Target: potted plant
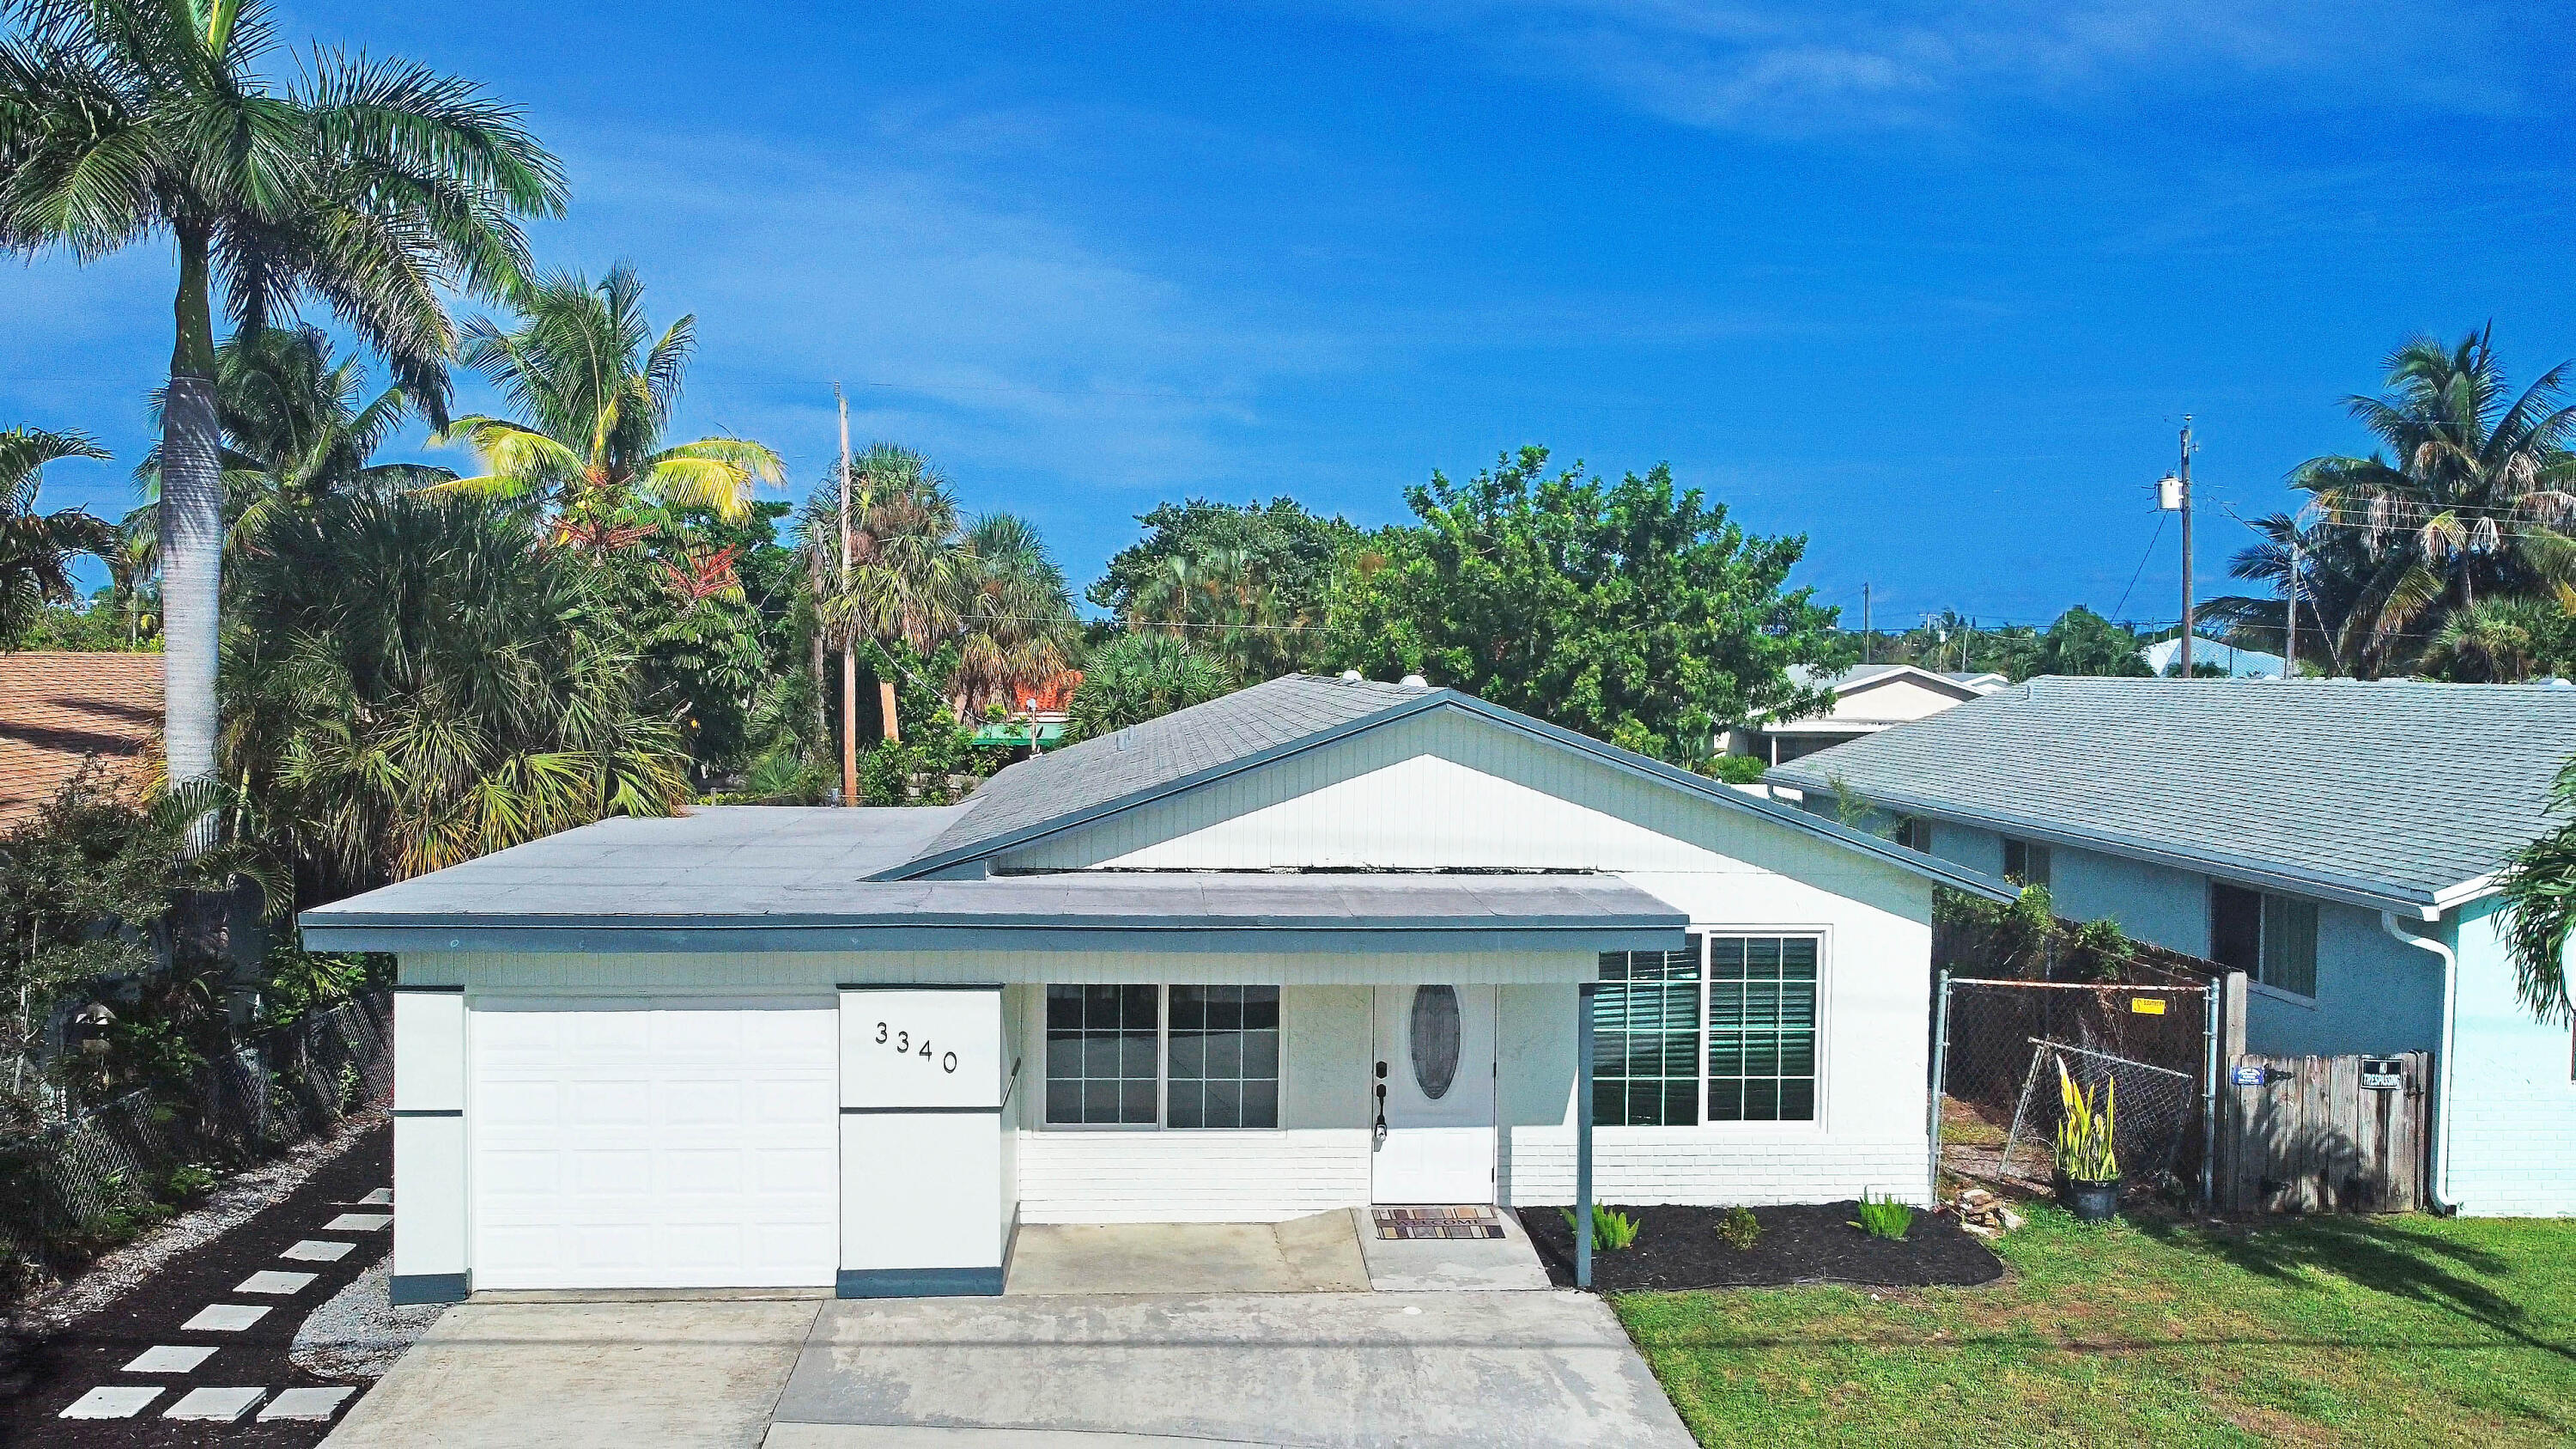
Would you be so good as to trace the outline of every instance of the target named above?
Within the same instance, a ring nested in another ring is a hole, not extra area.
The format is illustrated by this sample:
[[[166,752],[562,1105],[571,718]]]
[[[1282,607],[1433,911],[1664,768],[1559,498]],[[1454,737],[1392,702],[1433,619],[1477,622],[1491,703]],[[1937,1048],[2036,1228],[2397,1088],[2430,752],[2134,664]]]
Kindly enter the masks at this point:
[[[2116,1116],[2115,1081],[2105,1081],[2094,1092],[2081,1089],[2074,1083],[2061,1057],[2056,1063],[2061,1085],[2062,1111],[2055,1142],[2055,1167],[2060,1198],[2079,1221],[2097,1223],[2109,1220],[2115,1213],[2122,1179],[2114,1146]]]

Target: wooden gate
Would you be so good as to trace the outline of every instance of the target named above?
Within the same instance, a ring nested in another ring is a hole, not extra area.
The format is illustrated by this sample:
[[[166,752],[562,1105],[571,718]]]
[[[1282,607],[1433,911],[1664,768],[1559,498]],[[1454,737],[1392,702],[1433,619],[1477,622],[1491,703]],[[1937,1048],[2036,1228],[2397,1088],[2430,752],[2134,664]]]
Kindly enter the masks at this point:
[[[2223,1207],[2238,1212],[2404,1212],[2423,1206],[2431,1053],[2416,1052],[2390,1057],[2338,1056],[2272,1057],[2248,1053],[2238,1054],[2221,1083],[2221,1151],[2217,1165],[2217,1195]]]

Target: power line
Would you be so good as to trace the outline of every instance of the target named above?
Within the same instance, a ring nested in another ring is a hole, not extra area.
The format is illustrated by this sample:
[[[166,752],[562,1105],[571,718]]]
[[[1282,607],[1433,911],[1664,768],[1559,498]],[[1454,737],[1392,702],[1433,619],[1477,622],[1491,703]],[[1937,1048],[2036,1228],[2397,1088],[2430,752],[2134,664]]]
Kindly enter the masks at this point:
[[[2120,613],[2142,575],[2144,568],[2153,556],[2168,515],[2159,510],[2157,527],[2133,574],[2132,578],[2111,613],[2115,617]]]

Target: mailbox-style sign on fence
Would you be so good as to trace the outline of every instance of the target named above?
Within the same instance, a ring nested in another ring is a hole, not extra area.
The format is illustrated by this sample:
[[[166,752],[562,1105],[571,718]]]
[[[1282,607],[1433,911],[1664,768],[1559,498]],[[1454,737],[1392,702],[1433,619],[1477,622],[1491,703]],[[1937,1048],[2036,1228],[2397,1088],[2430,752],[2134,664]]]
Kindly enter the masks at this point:
[[[2360,1061],[2359,1082],[2362,1089],[2373,1091],[2394,1091],[2403,1087],[2403,1062],[2399,1058],[2363,1056]]]
[[[2266,1080],[2266,1069],[2259,1065],[2238,1065],[2231,1068],[2230,1075],[2231,1084],[2240,1087],[2259,1087],[2264,1085]]]

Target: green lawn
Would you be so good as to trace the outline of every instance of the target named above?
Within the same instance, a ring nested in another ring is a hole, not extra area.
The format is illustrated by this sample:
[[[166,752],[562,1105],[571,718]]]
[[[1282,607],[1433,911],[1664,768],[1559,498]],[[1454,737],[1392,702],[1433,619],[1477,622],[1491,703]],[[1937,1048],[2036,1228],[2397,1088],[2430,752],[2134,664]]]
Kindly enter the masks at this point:
[[[2554,1444],[2576,1443],[2576,1221],[2447,1221],[2431,1218],[2281,1220],[2252,1229],[2154,1221],[2089,1230],[2047,1207],[1998,1246],[2011,1274],[1987,1288],[1867,1292],[1839,1287],[1619,1296],[1612,1303],[1702,1444],[2031,1445]]]

